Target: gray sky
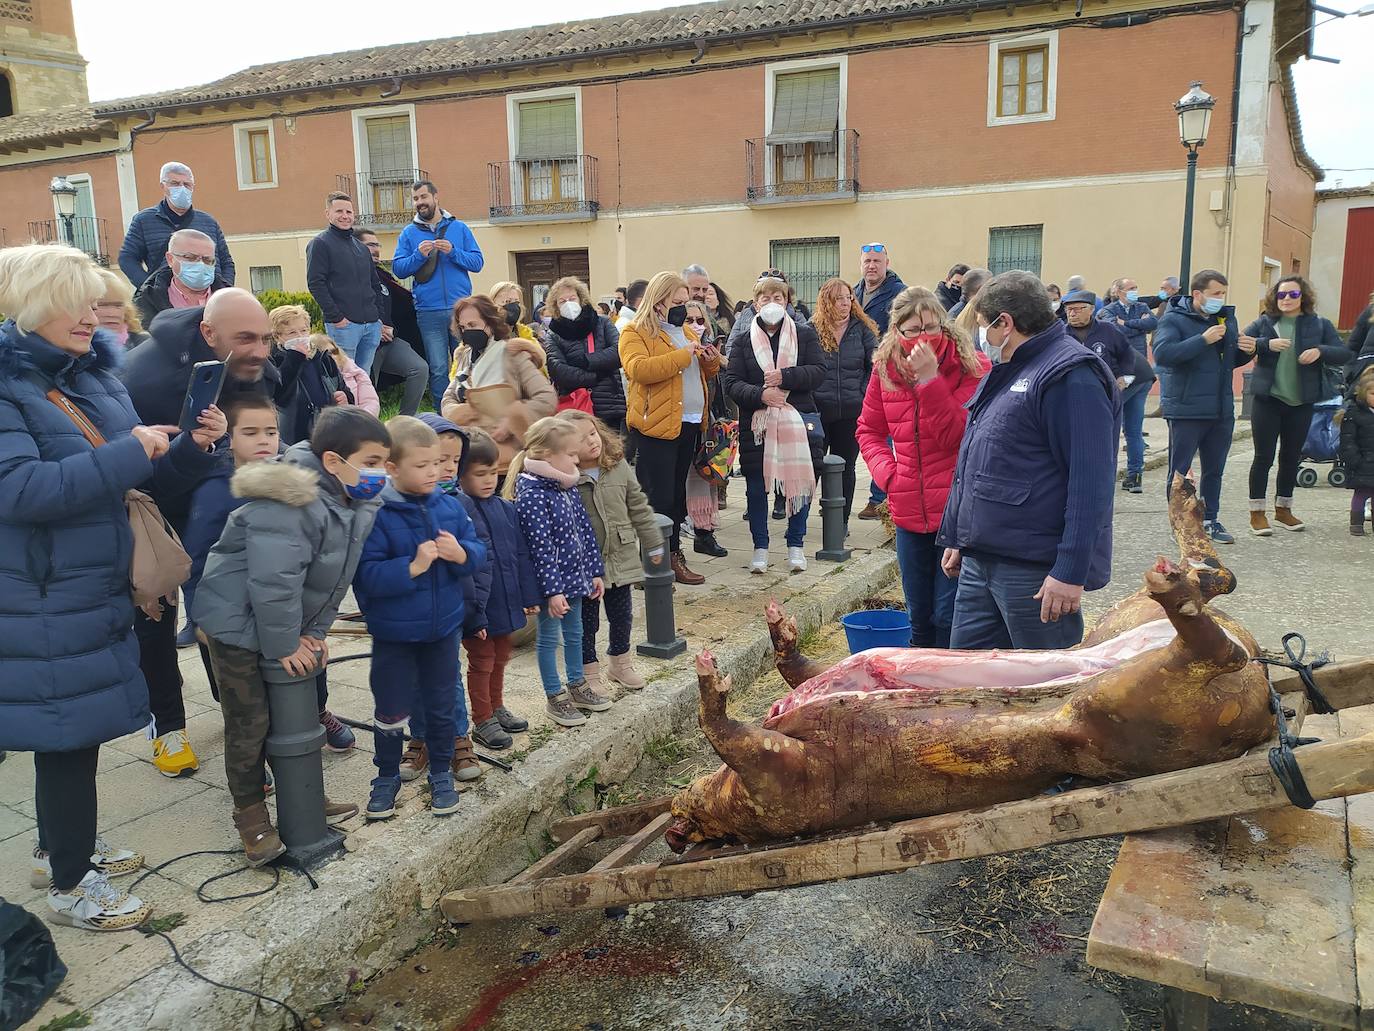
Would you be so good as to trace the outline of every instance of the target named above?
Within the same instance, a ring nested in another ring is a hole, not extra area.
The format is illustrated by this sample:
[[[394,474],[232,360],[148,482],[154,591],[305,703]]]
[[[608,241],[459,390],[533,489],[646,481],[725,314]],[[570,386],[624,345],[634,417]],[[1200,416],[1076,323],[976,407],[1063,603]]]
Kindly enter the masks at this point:
[[[385,0],[235,0],[234,4],[202,7],[191,18],[199,26],[188,30],[182,16],[188,9],[160,0],[73,0],[80,47],[87,60],[91,97],[100,101],[206,82],[253,64],[392,43],[564,21],[573,7],[564,0],[525,0],[518,4],[469,0],[445,3],[389,3]],[[1374,16],[1335,22],[1317,30],[1317,53],[1343,59],[1340,65],[1301,61],[1295,71],[1304,136],[1311,155],[1329,171],[1325,185],[1374,182],[1374,164],[1374,74],[1369,73],[1368,56],[1374,53]],[[582,0],[574,6],[578,17],[595,17],[675,6],[654,0]],[[1349,10],[1359,5],[1355,0],[1328,0],[1326,5]],[[159,53],[177,54],[184,54],[161,62],[150,57]],[[183,51],[188,36],[194,39],[193,47]],[[208,34],[201,39],[200,24]]]

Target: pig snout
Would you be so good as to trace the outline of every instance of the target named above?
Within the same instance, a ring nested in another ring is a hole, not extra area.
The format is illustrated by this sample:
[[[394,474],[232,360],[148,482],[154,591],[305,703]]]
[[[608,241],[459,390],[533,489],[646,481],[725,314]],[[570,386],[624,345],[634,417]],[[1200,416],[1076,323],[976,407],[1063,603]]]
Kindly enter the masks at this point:
[[[686,850],[699,837],[691,820],[686,817],[678,816],[673,819],[664,832],[664,841],[673,852],[680,854]]]

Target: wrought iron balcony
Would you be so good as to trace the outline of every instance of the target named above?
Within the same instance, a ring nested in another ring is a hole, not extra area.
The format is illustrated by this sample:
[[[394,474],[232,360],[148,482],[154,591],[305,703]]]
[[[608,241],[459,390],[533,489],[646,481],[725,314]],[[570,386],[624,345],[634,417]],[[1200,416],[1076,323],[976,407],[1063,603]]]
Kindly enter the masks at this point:
[[[564,156],[489,163],[490,217],[493,222],[514,223],[568,222],[595,220],[599,207],[597,159],[589,155]]]
[[[859,189],[859,133],[850,129],[836,132],[828,136],[794,140],[772,137],[746,140],[748,178],[746,200],[752,207],[782,204],[843,202],[856,200]]]
[[[354,202],[355,222],[358,226],[383,227],[401,227],[413,220],[414,214],[412,199],[412,189],[415,182],[429,178],[429,172],[416,167],[390,170],[361,171],[336,175],[336,188],[341,192],[348,193]]]
[[[31,239],[37,243],[56,243],[69,244],[84,252],[102,266],[109,266],[110,260],[106,227],[106,219],[89,216],[74,216],[70,218],[56,218],[28,222],[28,229]]]

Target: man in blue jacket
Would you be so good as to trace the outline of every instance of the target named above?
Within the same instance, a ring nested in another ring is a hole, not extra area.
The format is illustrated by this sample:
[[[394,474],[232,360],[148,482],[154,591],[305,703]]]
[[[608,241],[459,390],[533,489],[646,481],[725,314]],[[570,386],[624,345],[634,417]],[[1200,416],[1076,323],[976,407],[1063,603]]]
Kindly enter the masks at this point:
[[[1132,347],[1141,354],[1147,354],[1147,336],[1157,328],[1157,320],[1148,305],[1139,299],[1139,293],[1135,281],[1128,278],[1120,278],[1111,285],[1114,299],[1097,310],[1096,318],[1113,325],[1124,335]]]
[[[173,233],[182,229],[196,229],[215,241],[216,273],[227,286],[235,283],[235,266],[219,223],[212,215],[193,207],[194,177],[190,167],[178,162],[168,162],[160,169],[160,185],[164,197],[158,204],[140,211],[131,220],[118,256],[118,265],[136,290],[145,279],[165,263],[169,241]]]
[[[1222,478],[1233,435],[1235,415],[1232,370],[1251,361],[1255,348],[1254,338],[1240,335],[1233,307],[1226,304],[1227,279],[1221,272],[1205,268],[1192,277],[1189,296],[1175,296],[1167,303],[1152,342],[1161,389],[1160,406],[1169,427],[1169,471],[1166,481],[1166,497],[1175,472],[1186,476],[1196,455],[1201,468],[1199,493],[1204,504],[1204,529],[1215,543],[1234,544],[1234,538],[1218,520]]]
[[[880,339],[887,332],[892,302],[906,287],[899,275],[890,269],[890,254],[884,244],[877,242],[861,245],[861,280],[853,287],[854,299],[877,326]],[[877,506],[887,499],[885,493],[872,481],[869,501],[857,518],[864,520],[876,520],[882,518]]]
[[[1094,317],[1097,295],[1085,290],[1076,290],[1064,296],[1061,307],[1069,334],[1105,361],[1122,395],[1122,426],[1127,442],[1127,468],[1121,489],[1134,493],[1141,493],[1145,452],[1143,429],[1145,394],[1153,380],[1152,374],[1137,385],[1136,360],[1138,356],[1126,337],[1116,326]]]
[[[483,254],[469,226],[438,206],[436,186],[428,180],[415,183],[412,195],[416,216],[400,233],[391,269],[397,278],[414,277],[413,292],[418,324],[430,372],[430,390],[436,408],[448,386],[450,358],[456,344],[450,332],[454,303],[472,293],[471,273],[480,272],[485,264]]]
[[[1106,586],[1110,578],[1114,486],[1121,413],[1119,395],[1105,362],[1070,338],[1057,318],[1044,285],[1028,271],[1008,271],[991,279],[973,301],[980,326],[986,326],[986,350],[994,365],[968,405],[969,420],[937,542],[946,548],[942,564],[947,576],[959,578],[950,648],[1058,649],[1076,646],[1082,639],[1081,593]]]

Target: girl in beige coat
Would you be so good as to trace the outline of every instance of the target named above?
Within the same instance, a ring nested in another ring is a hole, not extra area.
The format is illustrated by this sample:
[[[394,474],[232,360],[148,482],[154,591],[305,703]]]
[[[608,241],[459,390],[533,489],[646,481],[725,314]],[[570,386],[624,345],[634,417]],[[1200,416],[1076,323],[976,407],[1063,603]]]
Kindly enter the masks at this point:
[[[462,341],[455,354],[454,374],[441,403],[441,416],[462,427],[479,427],[491,435],[500,449],[498,468],[503,477],[512,457],[523,447],[525,431],[538,419],[555,414],[557,395],[544,372],[545,356],[538,344],[511,334],[511,328],[500,309],[486,296],[476,294],[455,303],[452,332]]]

